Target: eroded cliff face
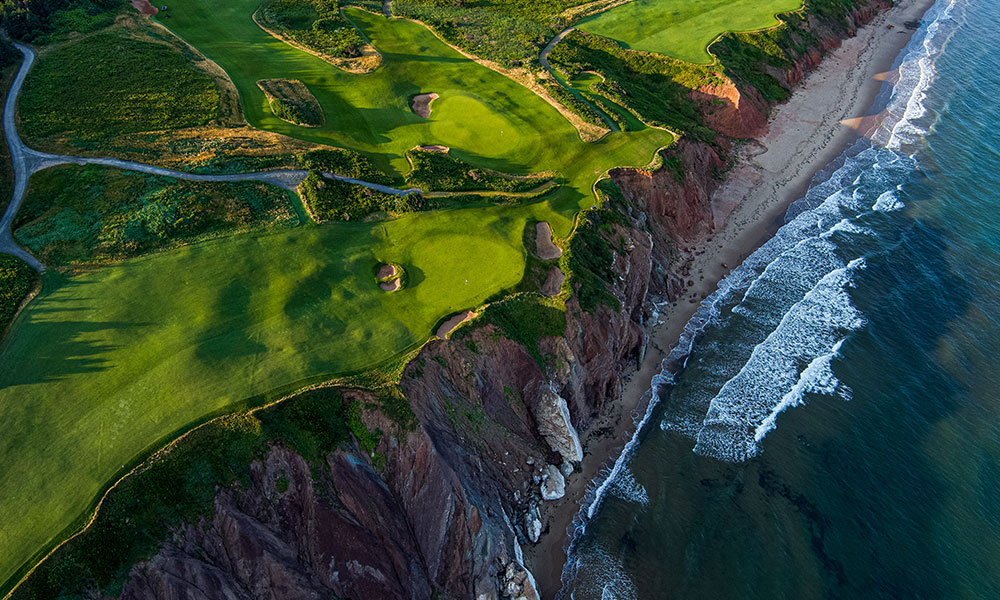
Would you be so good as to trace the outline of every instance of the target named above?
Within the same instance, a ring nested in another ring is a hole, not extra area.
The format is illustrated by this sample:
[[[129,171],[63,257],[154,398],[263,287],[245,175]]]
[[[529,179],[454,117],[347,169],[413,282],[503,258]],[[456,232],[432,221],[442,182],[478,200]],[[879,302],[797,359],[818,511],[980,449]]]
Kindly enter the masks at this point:
[[[220,491],[211,517],[178,529],[155,557],[133,567],[120,597],[130,599],[310,599],[537,598],[534,581],[523,565],[521,546],[537,541],[544,528],[538,508],[545,498],[558,498],[582,456],[579,440],[607,403],[617,400],[623,377],[645,348],[643,323],[651,295],[671,297],[679,293],[680,275],[675,273],[684,247],[703,241],[715,228],[711,197],[725,164],[726,141],[714,145],[683,139],[667,154],[665,167],[653,172],[621,168],[610,172],[629,204],[629,224],[613,226],[607,234],[614,243],[614,271],[621,276],[607,285],[620,310],[601,305],[591,314],[569,301],[564,335],[539,340],[539,360],[493,325],[480,326],[458,339],[430,342],[405,369],[401,385],[419,424],[411,431],[403,431],[375,409],[363,415],[368,428],[384,432],[371,456],[354,446],[336,451],[319,467],[281,446],[272,448],[265,460],[254,465],[251,485]],[[705,120],[727,137],[751,137],[763,133],[767,105],[755,91],[734,88],[699,90],[716,111]],[[772,73],[785,85],[794,85],[825,50],[839,44],[839,38],[889,5],[880,1],[852,12],[843,28],[812,23],[818,44],[796,57],[794,69]],[[346,391],[363,400],[366,392]]]
[[[652,263],[651,237],[637,227],[615,226],[608,234],[624,242],[615,253],[615,268],[623,276],[609,288],[622,310],[599,306],[593,314],[582,311],[574,300],[569,303],[565,336],[540,339],[541,364],[521,345],[508,339],[493,325],[482,326],[461,339],[430,342],[406,368],[401,384],[420,425],[406,433],[375,409],[363,415],[367,428],[384,432],[371,457],[353,446],[330,454],[323,465],[308,465],[300,455],[281,447],[273,447],[264,461],[253,465],[251,486],[223,490],[217,496],[212,517],[178,529],[155,557],[133,567],[121,597],[127,600],[217,598],[233,599],[426,598],[538,598],[533,579],[523,566],[520,547],[537,540],[542,530],[538,507],[544,495],[557,498],[583,456],[578,435],[619,392],[622,375],[637,359],[643,345],[642,317]],[[365,392],[345,389],[344,394],[366,404]]]

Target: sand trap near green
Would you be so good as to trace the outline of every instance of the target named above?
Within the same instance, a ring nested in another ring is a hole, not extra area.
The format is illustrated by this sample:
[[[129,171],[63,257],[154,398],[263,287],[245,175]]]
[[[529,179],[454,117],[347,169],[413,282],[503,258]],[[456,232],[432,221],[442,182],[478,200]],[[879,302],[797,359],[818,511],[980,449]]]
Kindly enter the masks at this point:
[[[689,62],[703,64],[714,60],[705,48],[720,34],[730,31],[750,31],[778,25],[775,14],[800,9],[803,0],[635,0],[584,20],[577,25],[578,29],[620,41],[628,48],[667,55]]]
[[[67,276],[49,271],[42,292],[21,315],[0,347],[0,421],[7,425],[0,446],[0,581],[7,581],[26,560],[58,541],[88,509],[101,489],[121,474],[123,467],[191,424],[212,415],[342,374],[374,367],[426,341],[441,318],[475,306],[521,279],[526,261],[522,233],[530,218],[550,223],[557,236],[568,235],[575,212],[594,203],[591,186],[605,170],[620,165],[645,165],[673,136],[656,128],[611,135],[588,145],[556,110],[522,86],[457,54],[420,25],[354,10],[346,11],[384,55],[383,65],[371,74],[350,74],[272,38],[250,20],[258,0],[232,0],[220,3],[182,0],[172,4],[169,26],[227,70],[239,90],[251,124],[307,140],[365,151],[382,166],[405,172],[405,150],[420,144],[451,145],[456,156],[475,165],[519,173],[553,170],[561,187],[529,206],[490,206],[410,215],[385,222],[333,223],[218,239]],[[296,79],[309,86],[327,118],[322,127],[297,127],[274,116],[256,82],[266,78]],[[397,262],[407,270],[407,287],[393,294],[381,291],[371,275],[376,264]],[[413,95],[431,90],[440,95],[428,120],[415,115],[408,104]]]

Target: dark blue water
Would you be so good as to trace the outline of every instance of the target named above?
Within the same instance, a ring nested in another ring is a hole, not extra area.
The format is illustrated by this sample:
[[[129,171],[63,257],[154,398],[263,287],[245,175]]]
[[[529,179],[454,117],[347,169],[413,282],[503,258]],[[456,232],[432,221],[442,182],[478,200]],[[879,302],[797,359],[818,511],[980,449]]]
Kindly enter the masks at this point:
[[[851,148],[840,166],[789,211],[786,225],[706,300],[656,386],[659,399],[624,458],[595,492],[579,523],[564,576],[563,598],[805,599],[816,598],[1000,598],[1000,168],[1000,4],[990,0],[944,0],[929,12],[903,57],[882,130]]]

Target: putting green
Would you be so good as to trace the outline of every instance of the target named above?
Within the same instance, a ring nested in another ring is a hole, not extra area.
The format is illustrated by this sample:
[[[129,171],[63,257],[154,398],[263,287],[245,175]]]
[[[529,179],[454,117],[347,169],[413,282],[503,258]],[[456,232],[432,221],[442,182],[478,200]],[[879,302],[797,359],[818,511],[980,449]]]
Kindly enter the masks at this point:
[[[424,342],[442,317],[476,305],[520,280],[526,260],[521,235],[529,219],[548,220],[558,236],[568,235],[576,211],[594,202],[590,187],[608,167],[648,164],[657,149],[673,141],[669,133],[654,129],[612,134],[592,145],[581,142],[575,129],[552,107],[520,85],[459,55],[418,24],[353,10],[347,13],[384,55],[384,65],[372,74],[352,75],[270,37],[250,20],[258,0],[179,0],[171,4],[170,27],[227,70],[239,90],[251,124],[307,140],[361,150],[400,174],[407,167],[403,152],[417,144],[445,144],[472,164],[516,172],[555,171],[562,186],[539,203],[518,207],[490,207],[415,214],[382,223],[337,223],[219,239],[69,276],[47,273],[41,293],[18,319],[0,350],[0,421],[6,425],[0,445],[0,581],[6,580],[31,556],[59,539],[64,529],[82,515],[102,487],[145,450],[193,422],[257,396],[372,367]],[[323,128],[297,127],[273,116],[256,82],[267,77],[303,80],[322,105],[327,121]],[[408,272],[408,287],[390,295],[378,289],[371,272],[377,262],[400,262]],[[408,105],[414,94],[440,93],[429,120],[414,115]]]
[[[689,62],[703,64],[712,62],[713,58],[707,51],[707,46],[721,34],[730,31],[752,31],[779,24],[775,14],[800,9],[803,0],[634,0],[582,21],[576,26],[582,30],[620,41],[628,48],[667,55]]]

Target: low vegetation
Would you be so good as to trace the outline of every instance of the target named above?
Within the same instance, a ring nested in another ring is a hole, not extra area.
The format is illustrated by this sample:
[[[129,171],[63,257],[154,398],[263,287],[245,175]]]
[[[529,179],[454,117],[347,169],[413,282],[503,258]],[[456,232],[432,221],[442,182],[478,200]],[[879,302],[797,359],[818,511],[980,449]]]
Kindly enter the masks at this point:
[[[397,215],[419,211],[422,207],[422,199],[419,194],[413,193],[398,195],[384,192],[337,179],[328,178],[312,170],[299,187],[300,193],[307,204],[315,220],[319,222],[332,221],[347,221],[361,219],[377,213],[386,213],[390,215]]]
[[[608,126],[601,113],[590,104],[582,98],[557,82],[547,82],[542,85],[555,99],[573,113],[580,117],[584,122],[601,127],[606,127]]]
[[[535,1],[531,0],[493,0],[470,5],[458,0],[393,0],[393,14],[421,20],[431,26],[448,42],[478,56],[509,66],[535,65],[540,50],[555,33],[560,22],[558,15],[565,7],[584,2],[570,0],[567,4],[556,0]]]
[[[320,149],[300,154],[297,158],[299,164],[302,168],[323,173],[329,173],[363,181],[385,185],[391,185],[394,180],[376,167],[368,157],[356,151],[337,149]]]
[[[28,74],[19,103],[22,132],[27,141],[66,138],[80,148],[92,148],[99,140],[128,133],[204,125],[216,118],[219,112],[220,92],[210,76],[193,68],[186,57],[166,45],[132,38],[124,30],[113,29],[86,37],[77,42],[56,48],[41,58]]]
[[[691,90],[701,86],[721,83],[722,79],[714,69],[691,64],[664,56],[633,51],[623,48],[614,40],[574,30],[555,47],[549,58],[550,62],[573,78],[590,71],[597,71],[604,77],[592,85],[593,89],[618,104],[632,108],[648,123],[686,132],[702,139],[714,139],[714,132],[702,124],[702,117],[696,104],[690,100]]]
[[[266,79],[258,81],[258,86],[264,93],[268,100],[272,113],[279,118],[294,124],[317,127],[323,125],[324,119],[322,109],[315,97],[301,81],[285,79]]]
[[[356,58],[361,56],[365,41],[353,25],[341,16],[336,0],[266,0],[260,7],[256,16],[264,27],[305,47],[320,54],[335,58]]]
[[[0,254],[0,337],[6,329],[10,322],[14,317],[20,305],[28,295],[37,278],[37,273],[27,264],[18,258],[7,254]]]
[[[81,263],[114,261],[206,238],[282,224],[290,225],[298,222],[288,193],[276,187],[256,182],[213,183],[185,181],[92,165],[86,167],[66,166],[49,169],[33,176],[26,197],[13,226],[16,238],[46,264],[53,266]]]
[[[710,63],[713,59],[705,48],[721,34],[728,31],[748,31],[766,28],[779,24],[774,14],[799,9],[803,0],[701,0],[694,2],[687,0],[634,0],[584,20],[576,25],[581,30],[618,40],[630,49],[658,53],[693,63]]]
[[[363,407],[360,401],[347,398],[336,388],[318,388],[258,411],[239,413],[216,420],[195,430],[169,450],[156,456],[109,493],[96,519],[89,529],[58,551],[12,596],[13,600],[32,600],[79,597],[96,589],[117,596],[131,565],[154,554],[167,537],[171,528],[211,516],[214,499],[220,488],[249,487],[251,462],[264,458],[272,446],[287,447],[303,456],[316,469],[322,469],[323,458],[336,448],[358,446],[369,455],[383,432],[367,430],[360,417]],[[395,407],[396,398],[388,398],[382,402],[406,419],[406,411]],[[289,483],[278,478],[274,484],[276,493],[285,493]]]
[[[620,309],[620,302],[608,289],[608,282],[615,280],[618,276],[614,268],[614,250],[608,239],[609,234],[616,225],[623,223],[623,215],[615,209],[616,200],[621,198],[619,189],[610,179],[604,179],[599,185],[605,200],[605,207],[588,211],[582,217],[568,248],[561,259],[568,279],[582,310],[593,313],[601,304],[616,311]]]
[[[539,187],[545,180],[537,177],[527,178],[518,178],[487,169],[478,168],[444,152],[433,152],[414,149],[407,152],[407,157],[413,169],[406,175],[406,183],[411,186],[419,187],[426,191],[461,191],[484,190],[504,192],[526,192]]]

